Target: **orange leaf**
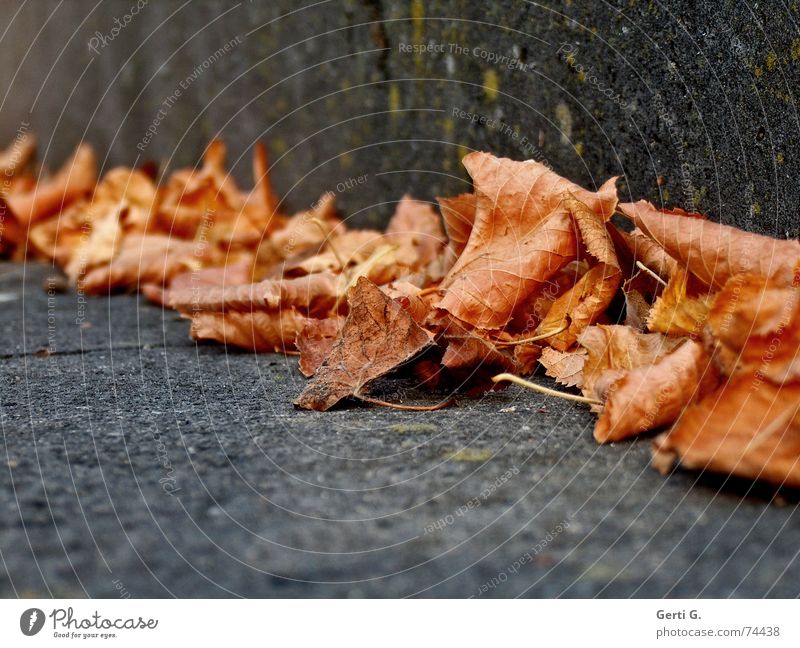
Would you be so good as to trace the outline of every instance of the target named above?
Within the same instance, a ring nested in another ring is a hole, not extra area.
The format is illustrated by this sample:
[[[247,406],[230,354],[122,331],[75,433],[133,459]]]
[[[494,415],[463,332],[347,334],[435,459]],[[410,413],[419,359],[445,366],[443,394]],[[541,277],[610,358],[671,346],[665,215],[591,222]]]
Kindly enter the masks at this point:
[[[646,366],[620,373],[614,370],[608,371],[600,376],[594,386],[595,395],[605,402],[594,430],[594,437],[600,443],[613,442],[670,424],[675,421],[688,404],[698,400],[715,388],[718,383],[718,374],[701,344],[687,339],[681,346],[652,365]]]
[[[306,316],[291,308],[284,308],[279,311],[252,311],[248,312],[234,311],[219,312],[205,311],[191,312],[183,316],[191,320],[191,335],[194,340],[211,340],[244,349],[250,349],[256,352],[281,352],[292,348],[297,335],[302,331],[309,321]]]
[[[168,284],[172,277],[192,269],[199,269],[203,264],[216,265],[223,263],[225,257],[209,246],[194,242],[181,240],[162,235],[133,235],[124,238],[118,252],[109,264],[100,266],[90,270],[80,282],[80,286],[88,293],[94,294],[127,289],[138,289],[142,284],[149,283],[162,286]]]
[[[691,277],[684,269],[678,269],[670,278],[666,287],[663,292],[650,309],[647,321],[647,326],[650,331],[673,335],[698,337],[702,332],[710,306],[713,301],[713,296],[703,292],[693,297],[687,296],[687,290]]]
[[[311,376],[318,370],[330,353],[341,331],[345,318],[338,316],[322,319],[311,319],[297,337],[295,345],[300,353],[299,367],[301,372],[307,377]]]
[[[515,307],[530,296],[539,285],[577,256],[577,242],[573,225],[563,202],[563,193],[569,192],[604,217],[611,216],[617,201],[613,178],[597,193],[589,192],[566,180],[536,161],[516,162],[476,151],[464,157],[464,163],[473,180],[477,197],[475,223],[463,252],[440,285],[445,293],[438,306],[473,326],[490,329],[500,328],[508,322]]]
[[[441,211],[449,247],[455,257],[459,256],[464,250],[474,225],[476,208],[476,195],[472,193],[466,193],[453,197],[437,197]]]
[[[800,383],[777,385],[751,374],[742,374],[735,377],[698,403],[689,407],[672,430],[656,438],[653,443],[653,465],[665,474],[678,458],[685,469],[709,470],[751,479],[764,480],[776,485],[800,487]]]
[[[738,275],[730,280],[716,298],[708,317],[708,341],[713,346],[715,358],[725,374],[730,375],[736,372],[754,372],[771,380],[777,384],[800,379],[800,288],[783,288],[774,281],[755,275]]]
[[[489,379],[492,375],[507,371],[516,372],[520,369],[513,355],[514,349],[502,350],[497,347],[494,342],[482,336],[480,330],[469,329],[458,320],[447,315],[440,321],[447,323],[437,339],[442,344],[446,344],[446,349],[440,363],[460,388],[475,386],[475,391],[483,391],[494,386]]]
[[[586,353],[586,359],[583,368],[583,384],[579,384],[587,396],[594,396],[594,382],[607,370],[625,371],[653,364],[671,352],[681,344],[682,340],[674,338],[668,338],[660,334],[645,334],[626,326],[616,325],[598,325],[586,329],[579,337],[579,343]]]
[[[166,301],[169,306],[183,313],[194,311],[232,311],[247,312],[257,310],[268,310],[277,311],[283,308],[299,308],[311,315],[325,315],[336,302],[337,277],[327,273],[317,273],[293,279],[270,279],[251,284],[206,287],[194,285],[169,291]]]
[[[72,156],[51,179],[39,181],[37,185],[28,192],[12,193],[4,198],[6,203],[23,227],[62,210],[76,200],[89,194],[94,188],[97,175],[95,153],[89,144],[81,144]]]
[[[612,239],[607,229],[604,217],[595,213],[579,201],[569,196],[564,202],[578,226],[582,240],[588,254],[598,262],[567,292],[558,298],[548,312],[547,316],[539,325],[537,333],[555,330],[566,323],[568,329],[548,339],[548,344],[554,348],[565,351],[575,343],[579,334],[603,315],[616,294],[621,281],[621,271]]]
[[[587,355],[586,351],[582,349],[577,351],[563,352],[546,346],[542,351],[539,361],[546,368],[546,375],[552,377],[561,384],[569,386],[581,387],[583,382],[583,370],[587,359]]]
[[[784,285],[791,285],[794,280],[796,266],[800,258],[800,242],[791,240],[779,240],[682,214],[658,210],[645,200],[637,203],[619,204],[620,211],[633,220],[644,233],[659,244],[670,255],[686,266],[695,276],[712,288],[721,288],[732,275],[743,273],[751,273],[772,277]]]
[[[400,255],[405,265],[414,270],[421,269],[431,262],[441,254],[446,244],[446,237],[442,227],[441,218],[429,203],[414,200],[410,195],[404,195],[399,203],[386,229],[386,238],[388,242],[397,244],[407,251],[407,255]]]

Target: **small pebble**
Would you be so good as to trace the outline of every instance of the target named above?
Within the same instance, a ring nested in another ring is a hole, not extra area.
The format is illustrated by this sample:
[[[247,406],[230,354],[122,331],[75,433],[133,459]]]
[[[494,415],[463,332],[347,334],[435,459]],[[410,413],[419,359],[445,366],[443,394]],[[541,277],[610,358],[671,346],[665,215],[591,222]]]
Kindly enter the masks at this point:
[[[69,289],[69,283],[66,277],[59,275],[50,275],[45,278],[42,284],[43,289],[47,292],[62,293],[66,293]]]

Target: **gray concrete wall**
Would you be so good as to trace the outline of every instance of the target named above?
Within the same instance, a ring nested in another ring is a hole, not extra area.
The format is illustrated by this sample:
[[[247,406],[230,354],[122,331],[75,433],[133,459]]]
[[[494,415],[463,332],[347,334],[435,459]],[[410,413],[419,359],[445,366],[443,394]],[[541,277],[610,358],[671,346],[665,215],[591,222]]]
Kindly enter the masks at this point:
[[[783,236],[798,236],[798,114],[795,94],[800,76],[800,10],[796,1],[692,0],[497,1],[493,2],[356,0],[248,2],[150,0],[136,11],[137,0],[74,2],[4,0],[1,18],[0,137],[8,141],[21,126],[39,134],[43,158],[56,165],[82,137],[97,146],[107,166],[150,158],[174,165],[194,164],[206,140],[220,133],[229,144],[237,176],[246,177],[250,144],[262,136],[271,143],[276,184],[292,209],[309,205],[322,190],[340,186],[342,209],[360,224],[378,224],[405,190],[424,198],[461,191],[468,186],[459,158],[469,149],[486,149],[518,159],[544,159],[560,172],[591,186],[614,174],[623,175],[622,194],[707,211],[716,219]],[[348,190],[346,180],[365,174],[368,181]],[[410,45],[427,45],[429,51],[408,51]]]

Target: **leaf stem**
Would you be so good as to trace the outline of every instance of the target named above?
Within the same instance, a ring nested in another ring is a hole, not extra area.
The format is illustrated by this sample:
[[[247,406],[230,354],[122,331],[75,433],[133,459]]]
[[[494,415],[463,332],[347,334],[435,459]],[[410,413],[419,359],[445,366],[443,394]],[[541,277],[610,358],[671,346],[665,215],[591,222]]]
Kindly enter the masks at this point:
[[[531,337],[508,341],[501,341],[495,342],[495,346],[513,346],[535,342],[544,339],[557,335],[566,330],[570,325],[565,321],[558,329],[537,335]]]
[[[410,411],[432,411],[439,410],[454,404],[455,402],[454,398],[449,398],[435,405],[430,406],[412,405],[407,405],[392,403],[378,399],[362,395],[358,393],[354,393],[354,397],[365,402],[372,404],[399,410]]]
[[[515,383],[528,389],[542,393],[551,396],[592,405],[603,405],[602,401],[582,396],[562,392],[539,385],[512,374],[506,373],[502,373],[493,377],[492,381],[496,383],[505,381]]]
[[[330,238],[330,232],[326,230],[324,223],[318,218],[315,217],[310,219],[310,222],[316,225],[323,235],[325,243],[330,249],[340,266],[343,273],[347,272],[346,264]]]
[[[644,264],[638,260],[636,262],[636,266],[654,278],[658,282],[664,286],[667,287],[667,282],[664,281],[659,275]]]
[[[430,286],[419,291],[416,296],[421,297],[439,291],[439,285],[434,285],[436,286]]]

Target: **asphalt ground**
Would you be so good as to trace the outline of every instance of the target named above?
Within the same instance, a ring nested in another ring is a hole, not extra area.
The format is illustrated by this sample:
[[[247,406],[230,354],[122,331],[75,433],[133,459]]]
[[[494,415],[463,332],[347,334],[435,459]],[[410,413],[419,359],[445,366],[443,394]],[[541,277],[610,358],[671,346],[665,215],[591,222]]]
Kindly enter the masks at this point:
[[[356,405],[325,413],[298,411],[291,404],[304,382],[292,357],[245,353],[190,341],[187,323],[133,295],[85,299],[73,292],[46,291],[47,266],[0,265],[1,400],[0,497],[0,596],[113,597],[406,597],[632,597],[796,597],[800,592],[800,515],[795,494],[716,477],[680,472],[663,478],[649,467],[649,439],[598,447],[591,438],[593,418],[585,407],[512,388],[476,398],[462,398],[456,407],[423,414]],[[401,382],[386,382],[387,396],[418,397]]]

